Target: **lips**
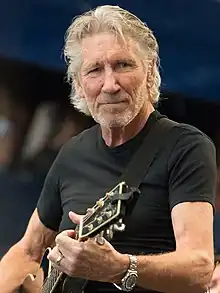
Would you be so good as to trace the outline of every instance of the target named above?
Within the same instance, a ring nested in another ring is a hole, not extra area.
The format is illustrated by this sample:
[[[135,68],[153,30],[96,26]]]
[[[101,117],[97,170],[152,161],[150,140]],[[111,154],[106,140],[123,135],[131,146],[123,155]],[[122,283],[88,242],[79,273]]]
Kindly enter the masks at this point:
[[[116,104],[125,103],[125,101],[108,101],[110,102],[100,103],[102,105],[112,105]]]

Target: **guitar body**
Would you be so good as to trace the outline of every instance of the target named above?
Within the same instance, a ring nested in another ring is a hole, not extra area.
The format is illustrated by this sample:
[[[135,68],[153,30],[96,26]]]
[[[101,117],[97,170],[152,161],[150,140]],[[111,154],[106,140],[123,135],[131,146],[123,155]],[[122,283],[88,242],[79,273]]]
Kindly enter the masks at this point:
[[[40,268],[36,274],[36,275],[29,274],[26,278],[21,286],[16,293],[53,293],[63,293],[62,290],[62,285],[65,279],[65,275],[63,274],[62,278],[60,278],[57,282],[56,287],[57,288],[52,291],[49,287],[49,290],[43,290],[43,286],[45,281],[49,276],[51,274],[52,268],[51,262],[47,259],[47,256],[51,250],[51,248],[47,248],[46,252],[44,254],[43,258],[41,262]]]
[[[87,281],[83,279],[72,278],[64,274],[60,275],[58,278],[55,276],[53,276],[50,281],[50,278],[53,274],[53,270],[51,262],[47,258],[48,253],[52,250],[48,247],[44,255],[41,263],[40,268],[35,276],[31,274],[27,276],[22,285],[15,293],[82,293],[84,288]],[[45,287],[45,283],[48,285]],[[55,281],[56,277],[58,279]]]
[[[43,284],[44,280],[44,272],[42,268],[41,267],[36,276],[34,276],[31,274],[28,275],[25,280],[21,287],[16,291],[19,293],[36,293],[40,292],[40,290]]]
[[[84,288],[87,282],[86,280],[82,279],[73,278],[69,277],[64,274],[61,277],[56,284],[56,286],[52,289],[42,289],[44,281],[44,273],[42,268],[40,268],[36,276],[34,277],[33,275],[29,274],[26,278],[23,284],[16,293],[40,293],[38,292],[47,293],[82,293],[84,292]]]

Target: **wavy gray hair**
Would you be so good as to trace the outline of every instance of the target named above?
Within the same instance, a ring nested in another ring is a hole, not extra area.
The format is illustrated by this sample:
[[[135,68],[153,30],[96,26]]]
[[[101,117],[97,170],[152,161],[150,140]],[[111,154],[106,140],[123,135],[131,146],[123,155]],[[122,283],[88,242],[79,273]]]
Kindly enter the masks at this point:
[[[102,32],[111,32],[126,42],[126,37],[130,38],[139,43],[144,59],[153,61],[153,80],[149,95],[151,103],[154,104],[159,100],[161,79],[159,71],[158,43],[152,31],[137,17],[128,11],[123,9],[118,6],[104,5],[105,6],[100,6],[93,10],[91,10],[75,18],[66,33],[66,36],[64,50],[64,56],[68,66],[67,71],[67,76],[72,88],[70,98],[73,105],[81,112],[87,115],[91,115],[87,106],[85,99],[79,97],[75,90],[74,81],[74,77],[79,71],[82,60],[81,55],[81,42],[85,37]]]

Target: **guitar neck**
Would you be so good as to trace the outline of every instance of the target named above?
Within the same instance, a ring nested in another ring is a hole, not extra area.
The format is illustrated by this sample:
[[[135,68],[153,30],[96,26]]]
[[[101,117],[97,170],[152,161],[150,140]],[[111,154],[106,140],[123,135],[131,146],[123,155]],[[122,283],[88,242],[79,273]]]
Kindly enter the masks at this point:
[[[55,292],[55,288],[56,290],[61,280],[62,278],[63,280],[64,275],[63,273],[54,268],[52,268],[52,269],[49,276],[46,279],[41,289],[40,293],[51,293]]]
[[[53,267],[52,267],[47,278],[46,278],[42,287],[40,293],[54,293],[58,291],[56,290],[59,286],[60,284],[62,287],[62,282],[66,277],[67,276],[63,273],[59,271]],[[77,225],[75,229],[76,233],[76,237],[74,238],[78,239],[78,235],[79,225]]]

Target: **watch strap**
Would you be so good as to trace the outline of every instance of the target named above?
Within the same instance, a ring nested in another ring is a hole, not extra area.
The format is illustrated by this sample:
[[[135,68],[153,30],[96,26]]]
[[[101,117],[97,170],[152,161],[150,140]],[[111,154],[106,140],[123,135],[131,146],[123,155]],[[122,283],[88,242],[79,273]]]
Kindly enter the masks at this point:
[[[116,288],[122,291],[123,291],[127,292],[132,291],[136,284],[136,281],[138,277],[137,266],[137,257],[134,255],[127,254],[130,260],[129,268],[128,268],[127,272],[124,277],[123,277],[120,285],[113,283]],[[132,284],[128,284],[129,278],[132,278]]]

